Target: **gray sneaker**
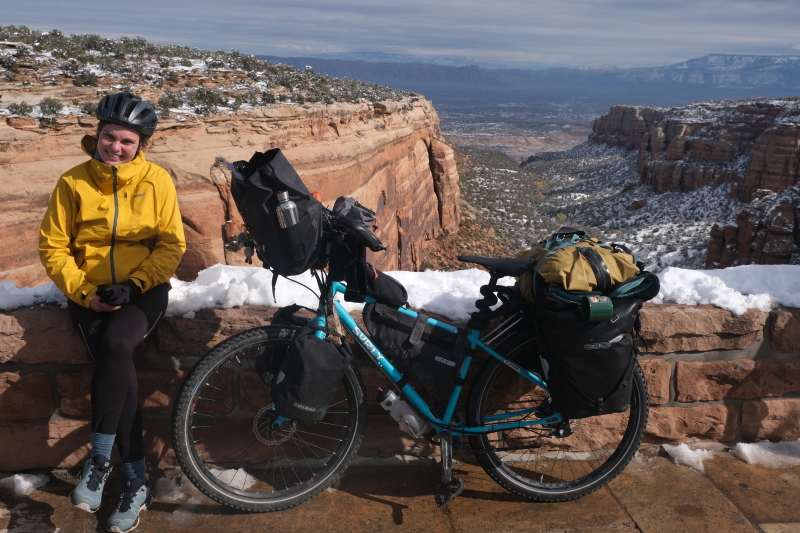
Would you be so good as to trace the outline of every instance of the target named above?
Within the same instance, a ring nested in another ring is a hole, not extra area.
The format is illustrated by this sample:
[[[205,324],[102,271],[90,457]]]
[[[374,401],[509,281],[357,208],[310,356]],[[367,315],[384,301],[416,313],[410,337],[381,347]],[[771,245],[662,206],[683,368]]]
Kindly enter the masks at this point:
[[[113,468],[109,459],[102,455],[97,455],[90,458],[86,463],[82,471],[80,481],[70,495],[70,502],[77,508],[93,513],[97,511],[100,507],[104,486],[109,474]]]
[[[109,532],[116,533],[126,533],[134,529],[138,525],[140,512],[148,508],[152,503],[152,497],[150,488],[146,480],[136,478],[131,480],[126,480],[120,502],[115,510],[109,518],[107,524]]]

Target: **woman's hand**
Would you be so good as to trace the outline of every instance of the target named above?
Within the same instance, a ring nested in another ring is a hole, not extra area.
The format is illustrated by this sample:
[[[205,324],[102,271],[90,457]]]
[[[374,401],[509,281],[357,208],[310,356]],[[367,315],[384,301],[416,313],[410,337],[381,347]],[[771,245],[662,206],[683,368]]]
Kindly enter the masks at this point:
[[[121,308],[121,306],[114,306],[106,304],[101,302],[99,295],[95,294],[92,298],[90,302],[90,309],[100,312],[112,312],[117,310]]]

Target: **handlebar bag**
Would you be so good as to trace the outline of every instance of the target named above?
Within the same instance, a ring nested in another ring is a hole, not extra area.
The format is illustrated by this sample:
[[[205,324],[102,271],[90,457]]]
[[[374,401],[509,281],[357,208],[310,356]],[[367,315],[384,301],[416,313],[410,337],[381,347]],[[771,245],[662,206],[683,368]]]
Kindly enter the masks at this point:
[[[279,415],[304,423],[313,424],[323,419],[333,399],[348,365],[352,359],[353,355],[346,340],[339,346],[333,344],[330,340],[318,338],[315,333],[318,328],[311,326],[299,328],[294,336],[287,352],[281,363],[279,373],[275,376],[272,388],[272,398]]]
[[[257,151],[249,161],[237,161],[229,165],[233,177],[231,181],[231,192],[237,207],[245,223],[247,232],[255,244],[254,248],[265,267],[273,270],[276,274],[287,276],[300,274],[315,266],[319,258],[322,246],[322,204],[312,196],[293,167],[279,149],[273,149],[263,153]],[[289,228],[280,228],[276,212],[278,206],[277,193],[286,190],[290,198],[297,206],[299,221]]]
[[[636,353],[633,341],[633,330],[637,323],[642,302],[637,299],[612,300],[614,311],[610,320],[585,324],[576,306],[555,312],[537,304],[535,311],[535,318],[540,338],[538,345],[545,377],[554,405],[565,418],[576,419],[605,414],[624,412],[629,408]]]
[[[446,405],[462,365],[468,332],[462,328],[457,334],[427,323],[428,316],[421,312],[416,318],[382,303],[375,303],[364,306],[363,319],[372,341],[389,359],[434,397],[435,405],[439,407]]]

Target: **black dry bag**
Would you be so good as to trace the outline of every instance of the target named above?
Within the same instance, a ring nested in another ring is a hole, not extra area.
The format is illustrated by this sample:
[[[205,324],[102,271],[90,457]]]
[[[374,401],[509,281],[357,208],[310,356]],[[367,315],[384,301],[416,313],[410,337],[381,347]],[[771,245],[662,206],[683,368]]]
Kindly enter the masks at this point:
[[[281,416],[304,423],[312,424],[321,420],[325,415],[353,355],[345,339],[339,347],[327,340],[318,338],[315,334],[317,328],[303,327],[296,332],[289,347],[288,352],[281,362],[280,369],[273,381],[272,396],[276,409]]]
[[[546,381],[555,406],[564,417],[574,419],[626,411],[629,407],[636,353],[634,348],[632,332],[638,319],[641,300],[613,300],[613,313],[610,320],[585,324],[581,316],[580,309],[576,307],[560,311],[547,310],[542,306],[536,307],[536,321],[540,336],[539,348]]]
[[[237,161],[229,165],[232,171],[231,190],[234,200],[247,228],[249,235],[255,243],[255,250],[266,268],[271,268],[276,274],[287,276],[299,274],[315,266],[320,254],[322,225],[322,204],[311,195],[294,169],[279,149],[273,149],[264,153],[256,152],[249,161]],[[298,222],[287,228],[280,227],[276,212],[279,202],[277,196],[282,191],[288,192],[288,199],[295,203],[298,211]]]

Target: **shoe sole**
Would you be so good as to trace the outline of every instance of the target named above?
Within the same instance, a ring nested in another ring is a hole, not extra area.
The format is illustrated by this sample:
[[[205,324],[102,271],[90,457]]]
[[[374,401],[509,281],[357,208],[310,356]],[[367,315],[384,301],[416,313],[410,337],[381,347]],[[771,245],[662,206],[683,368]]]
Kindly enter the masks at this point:
[[[77,503],[79,504],[74,503],[73,497],[74,491],[70,495],[70,501],[75,508],[94,514],[99,510],[101,506],[99,506],[93,509],[86,503]]]
[[[136,528],[139,524],[140,520],[138,516],[136,521],[130,529],[123,530],[116,526],[113,526],[107,529],[108,532],[113,533],[127,533],[131,531]],[[140,513],[148,509],[148,505],[146,502],[140,509]]]

